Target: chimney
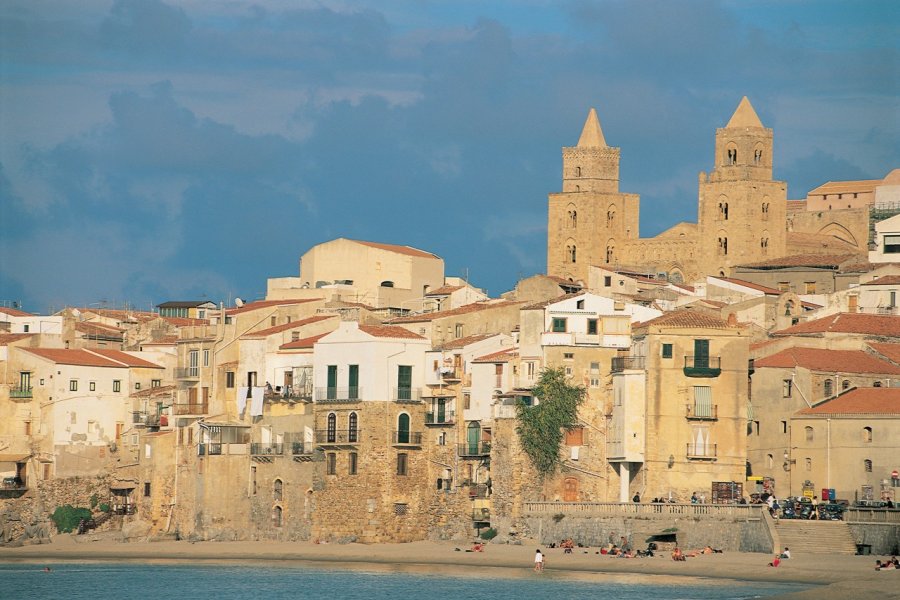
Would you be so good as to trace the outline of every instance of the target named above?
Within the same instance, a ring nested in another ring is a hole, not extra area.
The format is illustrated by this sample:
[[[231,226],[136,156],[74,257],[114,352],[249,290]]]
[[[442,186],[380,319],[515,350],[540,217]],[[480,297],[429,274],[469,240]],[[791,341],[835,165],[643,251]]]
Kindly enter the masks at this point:
[[[735,313],[730,313],[727,317],[727,323],[729,327],[736,327],[738,324],[737,318]]]

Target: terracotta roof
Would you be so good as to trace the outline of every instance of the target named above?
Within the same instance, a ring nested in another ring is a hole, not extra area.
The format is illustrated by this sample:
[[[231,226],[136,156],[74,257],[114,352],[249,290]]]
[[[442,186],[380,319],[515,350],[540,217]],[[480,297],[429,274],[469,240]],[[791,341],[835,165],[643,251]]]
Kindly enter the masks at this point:
[[[122,341],[124,333],[123,329],[95,322],[76,322],[75,326],[75,330],[90,337],[103,337]]]
[[[312,348],[317,341],[332,332],[327,332],[304,338],[286,343],[279,346],[279,350],[298,349],[305,349]]]
[[[859,254],[840,253],[842,254],[800,254],[770,259],[754,263],[750,263],[739,265],[739,267],[756,268],[800,267],[836,268],[849,260],[855,260],[859,258]]]
[[[860,285],[866,286],[883,285],[896,285],[900,284],[900,275],[886,275]]]
[[[813,334],[822,333],[846,333],[882,336],[900,336],[900,317],[887,315],[878,315],[854,313],[837,313],[821,318],[801,323],[773,333],[775,335]]]
[[[872,192],[876,186],[882,183],[881,179],[875,180],[830,181],[810,191],[807,195],[818,195],[847,193]]]
[[[854,262],[842,264],[838,272],[845,273],[854,273],[858,272],[861,273],[873,271],[877,267],[890,265],[894,265],[897,263],[884,263],[874,264],[867,261],[863,261],[859,262]]]
[[[579,297],[588,293],[585,289],[582,291],[560,295],[560,296],[543,301],[538,302],[522,307],[522,310],[531,310],[542,309],[552,304],[568,299]]]
[[[162,395],[169,395],[177,389],[177,385],[168,385],[166,386],[162,386],[152,387],[132,393],[129,397],[133,398],[150,398]]]
[[[835,398],[824,401],[810,408],[802,409],[795,414],[800,415],[869,415],[900,414],[900,388],[883,388],[857,388],[844,393]]]
[[[682,328],[698,328],[729,329],[740,328],[736,325],[729,325],[727,321],[704,312],[689,310],[677,310],[665,314],[645,322],[634,324],[632,329],[648,327],[649,325]]]
[[[383,338],[410,339],[427,339],[420,335],[401,327],[386,325],[377,326],[363,325],[358,325],[359,330],[374,337]]]
[[[683,289],[690,292],[695,292],[695,287],[690,285],[681,284],[675,283],[671,283],[669,284],[677,288]]]
[[[478,342],[498,334],[475,334],[472,335],[452,340],[441,344],[439,348],[435,349],[446,350],[460,349],[470,344]]]
[[[448,295],[460,289],[464,289],[464,286],[461,285],[457,286],[443,286],[425,294],[426,297],[433,296],[437,296]]]
[[[237,307],[226,309],[226,315],[234,315],[269,307],[278,306],[285,306],[296,305],[323,300],[319,298],[311,298],[309,299],[275,300],[259,301],[248,303],[241,307]]]
[[[570,287],[581,288],[584,286],[577,282],[571,281],[562,277],[549,275],[541,275],[541,276],[551,280],[563,287]]]
[[[59,349],[37,348],[23,348],[21,349],[58,364],[81,366],[127,368],[127,366],[107,358],[101,355],[82,349]]]
[[[9,333],[0,334],[0,346],[6,346],[10,343],[14,342],[31,337],[36,334],[28,333],[15,334]]]
[[[0,313],[15,317],[34,316],[30,313],[13,308],[0,306]]]
[[[779,340],[774,340],[768,339],[770,340],[765,340],[757,342],[752,343],[748,346],[751,352],[765,347],[774,343]]]
[[[141,346],[173,345],[177,344],[178,336],[172,335],[170,336],[165,336],[160,339],[143,342],[142,341]]]
[[[125,322],[144,322],[160,317],[157,313],[148,311],[126,310],[99,308],[84,307],[77,309],[83,313],[90,313],[109,318],[113,318]]]
[[[357,302],[351,302],[340,300],[335,301],[331,301],[325,305],[324,309],[338,309],[346,307],[350,307],[361,308],[371,311],[377,310],[372,306],[363,303]]]
[[[497,308],[506,308],[521,304],[523,302],[509,301],[488,301],[486,302],[477,302],[453,309],[448,310],[401,317],[396,318],[389,321],[390,324],[399,323],[430,322],[441,318],[466,314]]]
[[[153,363],[123,351],[111,349],[91,349],[87,351],[95,354],[99,354],[107,358],[117,362],[122,363],[130,367],[149,368],[154,368],[161,369],[165,367]]]
[[[379,249],[415,257],[437,259],[441,259],[437,255],[405,245],[397,245],[373,242],[358,240],[349,240],[357,243]]]
[[[869,343],[868,346],[889,360],[900,364],[900,343]]]
[[[160,318],[170,324],[177,327],[188,326],[206,325],[210,323],[209,319],[203,319],[179,317],[160,316]]]
[[[498,351],[475,359],[471,362],[480,363],[493,363],[508,362],[518,356],[518,349],[513,348]]]
[[[767,295],[780,295],[785,293],[777,289],[744,280],[734,278],[722,277],[715,277],[712,279],[716,279],[762,292]]]
[[[311,324],[325,320],[337,318],[335,315],[317,315],[308,318],[279,325],[265,329],[245,334],[241,339],[255,339],[264,338],[268,336],[299,327]]]
[[[834,350],[814,348],[792,347],[762,358],[757,358],[754,362],[754,368],[790,368],[801,367],[816,371],[842,373],[900,375],[900,366],[881,360],[862,350]]]

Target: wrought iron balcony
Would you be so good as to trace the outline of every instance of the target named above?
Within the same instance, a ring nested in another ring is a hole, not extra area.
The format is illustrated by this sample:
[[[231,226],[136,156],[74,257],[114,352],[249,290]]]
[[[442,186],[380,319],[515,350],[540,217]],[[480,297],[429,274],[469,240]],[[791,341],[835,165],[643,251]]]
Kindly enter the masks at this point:
[[[703,405],[688,404],[686,407],[686,418],[690,420],[718,420],[717,411],[717,405],[701,406]]]
[[[690,460],[715,460],[717,457],[717,444],[708,444],[704,445],[700,444],[688,443],[686,446],[686,457]]]
[[[392,399],[397,402],[420,402],[422,397],[420,388],[404,387],[392,388]]]
[[[206,415],[209,411],[209,407],[208,403],[177,403],[172,406],[174,415]]]
[[[162,424],[160,415],[153,413],[149,413],[145,411],[133,411],[133,419],[132,423],[136,425],[148,427],[158,427]]]
[[[351,430],[325,430],[316,430],[315,435],[317,443],[326,445],[335,444],[356,444],[360,442],[361,436],[361,429]]]
[[[686,355],[683,370],[685,376],[690,377],[718,377],[721,372],[721,358],[716,356],[700,356]]]
[[[312,455],[314,450],[314,446],[312,443],[300,442],[291,442],[291,454],[295,456],[308,455]]]
[[[455,415],[454,411],[447,411],[443,412],[425,412],[425,424],[438,426],[441,425],[453,425],[455,422]]]
[[[223,443],[199,443],[198,446],[198,455],[202,456],[221,455],[223,454]]]
[[[392,444],[397,445],[404,445],[421,446],[423,436],[422,432],[400,431],[394,431],[392,437]]]
[[[250,443],[250,452],[251,456],[280,456],[284,454],[284,443]]]
[[[440,374],[442,379],[446,381],[461,381],[463,377],[463,372],[461,368],[453,367],[445,367],[440,369]]]
[[[620,373],[626,370],[645,370],[645,357],[641,356],[619,356],[611,358],[611,373]]]
[[[9,393],[10,398],[24,399],[33,397],[33,387],[17,387],[15,388],[10,388]]]
[[[458,455],[465,458],[472,457],[481,457],[490,455],[491,447],[491,442],[470,442],[466,443],[458,444]]]
[[[315,391],[315,401],[318,403],[330,403],[355,402],[360,401],[362,389],[356,385],[352,387],[318,387]]]

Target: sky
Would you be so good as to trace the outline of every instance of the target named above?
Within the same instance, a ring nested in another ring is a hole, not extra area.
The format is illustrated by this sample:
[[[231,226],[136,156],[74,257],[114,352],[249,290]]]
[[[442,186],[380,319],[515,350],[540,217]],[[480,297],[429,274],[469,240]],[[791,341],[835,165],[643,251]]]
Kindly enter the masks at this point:
[[[464,276],[493,296],[512,288],[517,280],[546,270],[547,194],[561,190],[561,147],[575,145],[590,107],[597,108],[607,144],[621,148],[620,190],[641,195],[641,236],[653,235],[682,220],[696,221],[697,173],[712,169],[715,128],[724,126],[745,94],[775,136],[774,177],[787,182],[789,199],[803,199],[808,191],[829,180],[880,179],[900,163],[900,3],[892,0],[599,0],[358,0],[78,0],[6,0],[0,4],[0,305],[16,301],[27,311],[42,312],[101,303],[146,309],[168,300],[262,298],[269,278],[299,275],[299,257],[315,244],[341,237],[415,246],[443,257],[447,276]]]

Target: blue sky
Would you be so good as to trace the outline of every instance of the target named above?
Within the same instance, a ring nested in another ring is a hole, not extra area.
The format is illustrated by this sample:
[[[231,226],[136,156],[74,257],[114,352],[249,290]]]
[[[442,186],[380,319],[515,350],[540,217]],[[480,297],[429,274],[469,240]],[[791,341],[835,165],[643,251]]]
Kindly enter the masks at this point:
[[[900,3],[885,1],[626,1],[397,1],[89,0],[6,0],[0,7],[0,301],[20,300],[32,312],[104,301],[146,308],[169,299],[261,297],[268,277],[297,275],[299,258],[311,245],[339,237],[413,245],[444,257],[448,276],[468,273],[472,282],[496,295],[545,268],[546,195],[561,188],[561,147],[575,144],[590,106],[597,108],[608,144],[621,147],[621,190],[641,194],[641,235],[652,235],[679,221],[696,219],[697,173],[711,168],[715,127],[724,126],[743,94],[749,97],[765,125],[775,130],[775,176],[788,182],[788,198],[803,198],[808,190],[828,180],[878,178],[900,165],[900,42]]]

